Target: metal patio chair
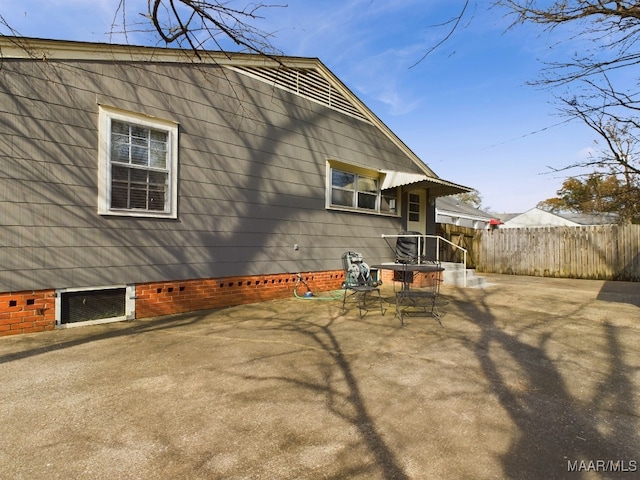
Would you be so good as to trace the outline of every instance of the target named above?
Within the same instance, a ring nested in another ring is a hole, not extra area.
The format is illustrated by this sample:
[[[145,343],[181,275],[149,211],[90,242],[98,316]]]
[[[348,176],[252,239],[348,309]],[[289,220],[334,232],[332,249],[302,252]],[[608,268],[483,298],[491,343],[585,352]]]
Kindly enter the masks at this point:
[[[348,297],[352,297],[356,301],[361,319],[363,316],[363,311],[367,313],[370,309],[367,300],[371,300],[372,293],[376,292],[381,314],[384,315],[385,312],[379,286],[380,282],[376,279],[372,278],[369,266],[364,262],[362,254],[357,252],[347,251],[341,257],[346,280],[341,284],[344,291],[343,302],[343,313],[346,312],[346,302]]]

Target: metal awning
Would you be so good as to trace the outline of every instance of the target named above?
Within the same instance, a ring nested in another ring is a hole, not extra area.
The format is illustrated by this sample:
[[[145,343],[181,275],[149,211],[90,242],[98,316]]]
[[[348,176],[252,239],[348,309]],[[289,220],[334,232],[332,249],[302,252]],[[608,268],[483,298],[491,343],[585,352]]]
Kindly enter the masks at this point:
[[[451,195],[473,191],[473,189],[438,178],[428,176],[424,174],[386,170],[381,170],[385,175],[381,188],[383,190],[398,187],[409,187],[412,189],[418,189],[422,188],[429,189],[430,196],[435,197]]]

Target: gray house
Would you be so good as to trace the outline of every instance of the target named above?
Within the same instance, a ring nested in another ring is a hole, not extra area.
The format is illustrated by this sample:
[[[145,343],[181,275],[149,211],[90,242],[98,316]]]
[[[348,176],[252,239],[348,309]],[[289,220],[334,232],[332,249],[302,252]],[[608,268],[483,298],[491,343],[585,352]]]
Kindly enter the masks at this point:
[[[317,59],[200,52],[200,56],[184,50],[0,37],[0,225],[0,335],[211,308],[290,295],[295,274],[302,272],[315,289],[336,288],[342,280],[341,254],[347,250],[362,251],[370,263],[390,260],[391,251],[380,236],[404,229],[435,232],[434,198],[469,190],[438,177]]]
[[[461,202],[454,197],[449,196],[445,197],[440,197],[436,199],[436,223],[453,225],[463,227],[472,228],[478,230],[486,229],[497,223],[497,219],[491,213],[485,212],[468,204]]]

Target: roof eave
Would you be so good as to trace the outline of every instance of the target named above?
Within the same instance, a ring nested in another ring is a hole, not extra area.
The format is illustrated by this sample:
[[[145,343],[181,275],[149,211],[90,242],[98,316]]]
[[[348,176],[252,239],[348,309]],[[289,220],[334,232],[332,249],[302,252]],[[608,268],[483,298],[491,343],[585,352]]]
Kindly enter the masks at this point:
[[[444,210],[436,208],[436,213],[440,215],[453,216],[468,219],[480,221],[489,221],[496,217],[492,216],[481,216],[468,214],[463,212],[459,212],[448,210]]]
[[[0,36],[0,44],[4,58],[51,60],[93,60],[116,61],[152,61],[168,63],[181,63],[214,64],[221,66],[241,66],[263,67],[284,65],[289,68],[314,68],[329,81],[374,125],[379,129],[428,176],[437,177],[435,173],[397,136],[338,78],[317,58],[309,58],[202,50],[196,51],[183,49],[74,41]]]
[[[192,50],[160,47],[139,46],[62,40],[52,40],[24,37],[0,36],[0,46],[3,58],[25,59],[49,61],[62,60],[92,60],[134,62],[149,61],[163,63],[179,63],[212,64],[230,67],[239,65],[261,67],[285,66],[289,68],[314,69],[334,85],[336,89],[350,101],[354,107],[375,126],[408,157],[425,176],[439,180],[438,186],[434,191],[439,197],[473,190],[440,179],[427,165],[338,78],[317,58],[309,58],[202,50],[196,51]]]

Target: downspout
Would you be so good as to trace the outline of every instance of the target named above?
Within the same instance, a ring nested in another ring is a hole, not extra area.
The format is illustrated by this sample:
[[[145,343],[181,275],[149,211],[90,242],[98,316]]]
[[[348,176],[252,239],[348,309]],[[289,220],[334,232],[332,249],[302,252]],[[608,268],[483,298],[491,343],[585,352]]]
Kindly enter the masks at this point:
[[[430,193],[430,189],[426,189],[426,220],[425,233],[434,237],[437,235],[436,222],[436,218],[435,197],[432,197]],[[425,256],[428,261],[434,261],[438,259],[437,250],[438,243],[436,238],[427,238],[425,248]]]
[[[408,191],[403,187],[401,187],[401,218],[402,230],[408,230],[408,218],[409,198]]]

